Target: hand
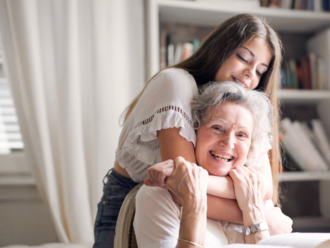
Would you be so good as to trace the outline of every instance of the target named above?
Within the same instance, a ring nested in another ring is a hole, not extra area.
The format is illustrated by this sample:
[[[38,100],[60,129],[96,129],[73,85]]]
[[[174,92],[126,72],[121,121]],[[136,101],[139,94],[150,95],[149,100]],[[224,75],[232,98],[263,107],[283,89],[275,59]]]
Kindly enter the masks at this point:
[[[167,177],[171,176],[174,169],[174,161],[170,159],[156,164],[152,166],[147,170],[148,175],[148,179],[144,180],[144,184],[148,186],[156,186],[165,188],[165,182]]]
[[[238,204],[243,213],[246,212],[250,212],[254,207],[261,208],[263,207],[263,200],[266,193],[266,184],[264,176],[261,173],[250,167],[239,166],[232,170],[228,173],[233,180],[235,193]]]
[[[206,204],[206,196],[208,175],[207,171],[201,167],[187,161],[183,157],[179,157],[175,159],[175,168],[171,176],[167,178],[166,183],[166,187],[177,197],[182,200],[184,207],[191,207],[197,209],[204,207]]]
[[[265,215],[269,228],[270,235],[284,234],[293,232],[292,231],[292,226],[293,222],[292,219],[282,213],[281,209],[277,207],[275,207],[271,209],[265,209]]]

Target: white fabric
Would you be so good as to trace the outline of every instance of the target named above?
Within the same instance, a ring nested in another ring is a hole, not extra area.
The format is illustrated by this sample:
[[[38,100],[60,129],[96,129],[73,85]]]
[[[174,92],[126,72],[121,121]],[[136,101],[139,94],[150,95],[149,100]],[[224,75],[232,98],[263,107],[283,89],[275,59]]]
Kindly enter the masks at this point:
[[[140,99],[123,126],[116,153],[116,158],[122,168],[126,169],[132,179],[136,182],[140,182],[147,178],[147,168],[156,163],[161,162],[161,159],[157,135],[158,130],[176,127],[181,127],[180,135],[190,141],[195,145],[196,139],[196,135],[192,126],[191,107],[190,105],[194,95],[198,93],[197,85],[192,75],[182,69],[171,68],[162,71],[149,83]]]
[[[167,247],[175,247],[177,243],[177,239],[179,234],[181,213],[181,207],[175,203],[167,189],[156,187],[149,187],[144,185],[140,189],[136,197],[136,210],[134,222],[134,228],[138,244],[138,247],[156,248]],[[244,225],[208,219],[207,221],[206,242],[206,248],[213,247],[220,247],[226,244],[240,243],[244,243],[243,226]],[[265,201],[265,208],[273,208],[274,206],[272,200]]]
[[[229,244],[238,243],[244,243],[243,226],[244,225],[234,223],[226,222],[222,222],[223,228],[227,238]],[[270,209],[274,207],[272,200],[268,200],[264,202],[264,207]]]
[[[181,207],[175,203],[167,189],[156,187],[149,187],[144,185],[140,189],[136,197],[136,210],[134,222],[134,228],[139,248],[165,248],[176,247],[177,241],[179,235],[181,212]],[[206,241],[205,248],[221,247],[222,246],[228,244],[221,222],[210,219],[207,220]]]
[[[5,71],[10,83],[25,145],[25,151],[38,184],[39,189],[49,207],[60,242],[67,243],[71,242],[91,245],[93,241],[93,224],[96,214],[96,207],[102,193],[102,178],[113,165],[115,158],[115,152],[120,132],[119,117],[136,93],[142,89],[144,82],[143,0],[30,0],[0,0],[0,31],[5,60],[8,67]]]

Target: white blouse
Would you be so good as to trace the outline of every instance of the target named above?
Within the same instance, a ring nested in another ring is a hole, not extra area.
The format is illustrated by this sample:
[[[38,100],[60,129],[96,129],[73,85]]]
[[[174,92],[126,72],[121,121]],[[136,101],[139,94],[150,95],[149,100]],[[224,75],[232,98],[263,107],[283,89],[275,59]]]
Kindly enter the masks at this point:
[[[147,170],[151,165],[161,162],[161,158],[157,136],[157,131],[163,129],[174,128],[181,128],[180,135],[195,145],[196,141],[196,135],[192,125],[191,107],[190,105],[194,95],[198,93],[197,85],[192,75],[182,69],[171,68],[162,71],[149,83],[135,107],[130,114],[124,124],[119,140],[118,147],[116,151],[116,160],[128,173],[134,182],[141,182],[147,178]]]

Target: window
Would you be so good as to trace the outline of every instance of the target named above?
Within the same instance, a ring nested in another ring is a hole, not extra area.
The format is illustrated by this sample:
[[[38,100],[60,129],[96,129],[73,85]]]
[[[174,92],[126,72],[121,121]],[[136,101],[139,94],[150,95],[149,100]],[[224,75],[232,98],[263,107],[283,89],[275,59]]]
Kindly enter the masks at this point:
[[[14,105],[8,81],[5,76],[4,64],[4,60],[2,52],[0,47],[0,175],[11,174],[29,174],[29,171],[25,163],[24,158],[24,145],[22,139]]]

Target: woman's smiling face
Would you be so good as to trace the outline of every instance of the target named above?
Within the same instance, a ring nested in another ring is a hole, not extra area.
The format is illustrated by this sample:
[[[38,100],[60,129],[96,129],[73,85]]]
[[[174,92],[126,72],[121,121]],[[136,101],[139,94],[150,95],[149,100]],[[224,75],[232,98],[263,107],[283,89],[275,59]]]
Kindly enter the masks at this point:
[[[271,61],[272,56],[271,52],[267,43],[264,39],[259,38],[255,38],[244,44],[242,47],[237,48],[233,54],[225,61],[219,69],[215,77],[215,81],[221,82],[228,81],[233,81],[237,83],[250,90],[256,88],[260,80],[262,75],[266,72]]]
[[[246,161],[251,142],[253,127],[253,118],[251,112],[245,107],[233,102],[228,101],[210,111],[211,117],[209,121],[200,127],[197,132],[196,153],[197,163],[209,172],[210,175],[221,176],[227,176],[230,170],[238,166],[244,165]]]

